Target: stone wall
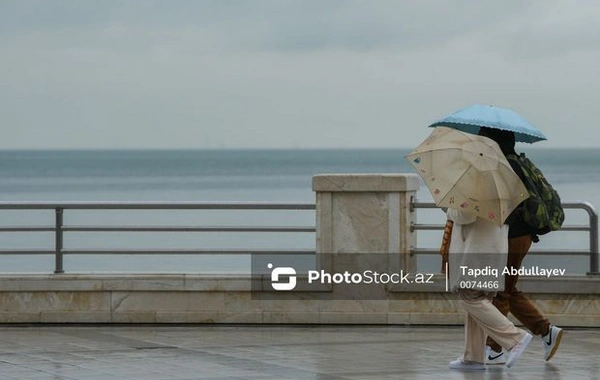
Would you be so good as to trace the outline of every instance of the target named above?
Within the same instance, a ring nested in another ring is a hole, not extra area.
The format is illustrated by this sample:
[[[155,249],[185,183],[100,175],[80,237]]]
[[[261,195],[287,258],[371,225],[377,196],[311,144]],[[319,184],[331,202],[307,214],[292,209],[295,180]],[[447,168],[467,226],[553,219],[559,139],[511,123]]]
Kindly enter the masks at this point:
[[[463,317],[452,293],[447,293],[438,286],[430,289],[405,287],[391,290],[386,300],[324,300],[310,292],[301,292],[296,295],[297,300],[257,299],[261,295],[252,292],[250,276],[216,275],[167,275],[163,274],[139,276],[131,275],[53,275],[0,275],[0,323],[253,323],[348,324],[463,324]],[[522,289],[535,289],[536,293],[528,294],[551,321],[562,326],[600,327],[600,279],[592,277],[572,277],[553,280],[522,279]],[[320,292],[336,291],[332,289]]]

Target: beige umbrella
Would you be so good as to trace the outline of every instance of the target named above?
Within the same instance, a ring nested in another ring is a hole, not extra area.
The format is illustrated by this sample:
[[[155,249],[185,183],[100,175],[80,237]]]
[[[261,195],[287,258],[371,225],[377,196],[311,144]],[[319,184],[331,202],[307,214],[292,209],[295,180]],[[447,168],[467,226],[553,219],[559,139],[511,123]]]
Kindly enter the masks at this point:
[[[526,188],[505,157],[496,142],[486,137],[470,134],[446,127],[436,127],[427,139],[422,142],[416,149],[405,157],[413,165],[429,189],[437,206],[457,209],[474,215],[501,226],[513,209],[529,196]]]

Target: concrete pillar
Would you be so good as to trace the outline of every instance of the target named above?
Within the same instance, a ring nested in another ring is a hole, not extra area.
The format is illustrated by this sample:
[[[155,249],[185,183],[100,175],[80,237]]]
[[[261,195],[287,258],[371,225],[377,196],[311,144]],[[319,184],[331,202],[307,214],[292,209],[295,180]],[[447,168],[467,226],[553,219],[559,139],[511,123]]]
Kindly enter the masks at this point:
[[[414,174],[322,174],[313,176],[312,188],[316,193],[316,253],[389,253],[393,259],[395,269],[416,270],[416,258],[410,256],[410,249],[415,243],[415,234],[410,231],[411,222],[415,222],[415,213],[410,210],[411,197],[415,198],[419,183],[418,176]]]

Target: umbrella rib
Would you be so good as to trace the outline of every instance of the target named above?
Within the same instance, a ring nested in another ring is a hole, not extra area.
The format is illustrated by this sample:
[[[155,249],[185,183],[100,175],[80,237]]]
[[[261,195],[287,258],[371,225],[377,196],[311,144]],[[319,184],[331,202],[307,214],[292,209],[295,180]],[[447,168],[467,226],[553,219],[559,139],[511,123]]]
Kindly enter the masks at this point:
[[[456,179],[455,183],[459,183],[461,181],[462,177],[464,177],[469,170],[473,168],[471,167],[467,167],[460,176]],[[452,190],[452,186],[444,195],[440,200],[441,203],[446,198],[447,194],[451,192]]]

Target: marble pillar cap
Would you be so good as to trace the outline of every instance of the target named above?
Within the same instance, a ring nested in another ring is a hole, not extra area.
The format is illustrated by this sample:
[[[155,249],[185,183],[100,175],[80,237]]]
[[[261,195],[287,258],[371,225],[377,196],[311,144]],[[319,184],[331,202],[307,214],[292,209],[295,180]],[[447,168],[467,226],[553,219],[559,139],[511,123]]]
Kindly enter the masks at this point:
[[[419,179],[418,175],[409,173],[381,173],[377,174],[369,173],[354,173],[350,174],[322,174],[314,175],[312,179],[312,185],[313,191],[320,192],[391,192],[416,191],[419,186]]]

